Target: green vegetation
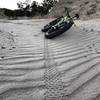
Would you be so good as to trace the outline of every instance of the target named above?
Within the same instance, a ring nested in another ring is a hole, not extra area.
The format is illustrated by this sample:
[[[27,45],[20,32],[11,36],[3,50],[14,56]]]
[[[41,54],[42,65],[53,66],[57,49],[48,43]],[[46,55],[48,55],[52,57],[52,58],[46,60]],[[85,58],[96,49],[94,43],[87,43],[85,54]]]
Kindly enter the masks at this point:
[[[41,15],[42,16],[48,14],[49,10],[53,7],[56,2],[57,4],[57,0],[43,0],[43,2],[40,6],[36,1],[33,1],[31,5],[23,3],[24,2],[18,2],[17,5],[19,9],[15,10],[10,10],[6,9],[5,11],[5,15],[9,17],[24,17],[22,16],[32,17],[37,15]]]

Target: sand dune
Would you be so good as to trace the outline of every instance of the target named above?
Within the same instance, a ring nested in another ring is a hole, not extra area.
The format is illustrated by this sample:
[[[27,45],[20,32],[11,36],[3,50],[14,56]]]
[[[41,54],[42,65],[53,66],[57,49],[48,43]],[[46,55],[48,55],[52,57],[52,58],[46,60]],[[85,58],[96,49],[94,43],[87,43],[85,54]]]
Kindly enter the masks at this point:
[[[6,51],[0,52],[0,54],[4,56],[5,57],[0,59],[0,100],[100,100],[100,45],[100,40],[99,19],[97,20],[83,21],[77,21],[76,24],[78,26],[73,26],[71,29],[60,36],[50,40],[51,39],[44,39],[43,33],[41,31],[42,26],[46,24],[47,22],[51,20],[40,19],[42,20],[19,20],[7,21],[5,22],[1,21],[0,26],[0,30],[6,31],[7,32],[11,32],[14,37],[14,41],[16,48],[10,51],[6,53]]]

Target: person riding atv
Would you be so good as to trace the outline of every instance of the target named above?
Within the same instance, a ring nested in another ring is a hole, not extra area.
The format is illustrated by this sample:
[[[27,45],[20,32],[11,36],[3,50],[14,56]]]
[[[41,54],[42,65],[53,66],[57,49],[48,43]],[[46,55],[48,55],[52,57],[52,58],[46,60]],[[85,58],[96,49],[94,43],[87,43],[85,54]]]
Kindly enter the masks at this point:
[[[46,32],[45,33],[45,38],[50,39],[55,37],[59,35],[64,33],[66,31],[70,29],[74,23],[74,19],[78,19],[79,17],[79,15],[77,14],[74,15],[76,16],[70,17],[68,10],[67,10],[67,14],[66,12],[65,15],[61,17],[60,16],[58,20],[58,18],[55,20],[51,22],[50,23],[50,24],[47,24],[42,31]],[[66,10],[67,8],[65,8],[65,12]],[[52,25],[49,25],[51,24],[52,22]],[[55,22],[55,23],[54,24],[54,22]],[[48,28],[48,26],[49,26],[49,27]]]
[[[62,26],[64,22],[65,23],[69,23],[67,22],[72,21],[73,23],[73,18],[71,18],[71,15],[70,17],[68,9],[69,8],[65,7],[65,16],[63,16],[59,22],[52,26],[52,28],[56,29],[58,27]],[[76,17],[78,20],[79,16],[78,13],[77,15],[76,13],[74,17]]]

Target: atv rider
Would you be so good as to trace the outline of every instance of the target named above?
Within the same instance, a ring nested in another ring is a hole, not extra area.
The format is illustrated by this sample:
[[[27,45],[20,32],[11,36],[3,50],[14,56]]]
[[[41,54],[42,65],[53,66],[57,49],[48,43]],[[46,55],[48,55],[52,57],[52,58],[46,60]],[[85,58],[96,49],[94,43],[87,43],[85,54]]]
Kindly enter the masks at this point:
[[[53,29],[57,29],[55,28],[62,26],[63,23],[69,21],[67,20],[71,20],[71,18],[69,14],[69,12],[67,7],[65,7],[65,11],[63,12],[65,12],[65,16],[63,16],[59,22],[53,26],[52,27]]]
[[[65,16],[63,16],[59,22],[53,26],[51,27],[54,29],[56,29],[61,26],[65,23],[69,21],[73,21],[73,17],[72,19],[71,16],[70,17],[68,9],[69,8],[65,7],[65,11],[63,12],[65,12]],[[74,17],[76,17],[78,20],[79,16],[78,13],[77,15],[76,13]]]

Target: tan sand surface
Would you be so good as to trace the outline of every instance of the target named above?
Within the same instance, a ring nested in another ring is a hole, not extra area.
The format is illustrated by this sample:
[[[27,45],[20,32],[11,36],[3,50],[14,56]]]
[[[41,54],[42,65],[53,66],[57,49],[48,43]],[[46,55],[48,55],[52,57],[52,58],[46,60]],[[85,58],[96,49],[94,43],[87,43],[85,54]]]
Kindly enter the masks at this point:
[[[100,100],[100,27],[99,29],[100,23],[100,19],[91,20],[87,21],[76,21],[76,26],[72,25],[74,26],[69,30],[60,36],[50,40],[51,39],[45,39],[44,37],[44,33],[41,32],[41,28],[47,23],[51,20],[49,19],[37,19],[33,20],[0,20],[0,28],[1,32],[0,34],[0,39],[1,39],[5,40],[5,44],[7,48],[4,50],[0,49],[0,100]],[[12,47],[16,47],[12,49],[8,49]],[[0,41],[1,45],[4,42]],[[10,39],[6,39],[10,36]],[[8,41],[12,40],[10,43]],[[2,34],[4,35],[2,37],[1,34]],[[8,37],[7,36],[8,33]]]

